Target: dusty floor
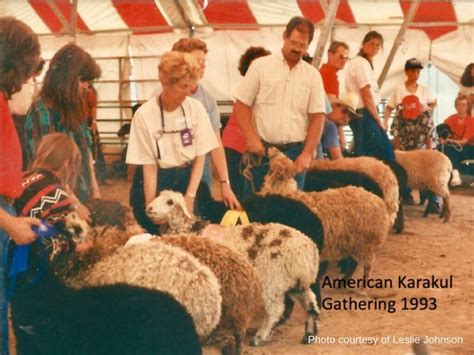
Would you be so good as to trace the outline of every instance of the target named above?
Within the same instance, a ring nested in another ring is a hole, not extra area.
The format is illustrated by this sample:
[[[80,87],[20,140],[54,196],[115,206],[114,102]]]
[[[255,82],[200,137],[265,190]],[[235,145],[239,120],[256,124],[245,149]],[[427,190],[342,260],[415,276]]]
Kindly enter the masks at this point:
[[[422,218],[422,206],[406,206],[406,228],[402,235],[390,235],[377,256],[371,278],[393,279],[393,288],[369,290],[369,297],[362,297],[353,291],[324,288],[322,298],[365,300],[395,300],[397,310],[393,314],[383,310],[323,310],[319,325],[319,341],[327,344],[318,344],[304,345],[300,343],[304,330],[304,314],[301,308],[296,307],[291,319],[284,325],[276,329],[270,341],[260,348],[244,347],[244,354],[405,354],[410,353],[413,337],[429,337],[433,340],[443,341],[452,340],[456,344],[440,344],[434,343],[428,346],[432,354],[474,354],[474,290],[473,267],[474,233],[474,188],[454,189],[451,197],[452,215],[451,222],[446,224],[432,214],[429,218]],[[397,284],[398,276],[406,276],[410,278],[428,278],[432,275],[441,278],[453,277],[453,287],[449,289],[400,289]],[[128,202],[128,183],[124,181],[114,181],[101,187],[103,197]],[[401,310],[403,297],[410,298],[435,298],[437,306],[436,310]],[[376,337],[377,345],[343,344],[363,339],[358,337]],[[204,355],[219,354],[216,348],[205,348]],[[330,275],[336,275],[334,270],[330,270]],[[380,343],[388,339],[388,344]]]
[[[451,221],[445,225],[437,216],[432,215],[428,218],[422,218],[423,207],[417,206],[406,206],[406,228],[402,235],[391,235],[378,254],[373,269],[372,278],[392,279],[394,288],[369,290],[369,297],[363,298],[353,291],[324,288],[322,298],[366,300],[395,300],[397,309],[393,314],[383,310],[323,310],[319,326],[319,341],[332,341],[336,344],[318,344],[304,345],[300,343],[304,330],[304,313],[301,308],[296,307],[291,319],[281,327],[276,329],[270,341],[262,347],[256,348],[245,346],[244,354],[348,354],[352,353],[375,354],[405,354],[410,352],[414,336],[428,337],[437,342],[450,339],[458,344],[429,344],[430,354],[474,354],[474,290],[473,267],[474,233],[474,188],[463,188],[454,190],[451,197],[452,214]],[[432,275],[441,278],[453,277],[453,287],[449,289],[402,289],[398,287],[398,276],[406,276],[410,278],[428,278]],[[437,310],[402,310],[402,300],[404,298],[436,298]],[[102,186],[103,198],[115,198],[127,202],[128,190],[124,182]],[[377,337],[378,345],[342,344],[347,341],[357,341],[359,337]],[[206,348],[204,354],[218,354],[217,349]],[[389,337],[389,343],[384,345],[380,344],[383,337]],[[409,341],[403,344],[399,337]],[[330,270],[330,275],[335,276],[334,270]]]

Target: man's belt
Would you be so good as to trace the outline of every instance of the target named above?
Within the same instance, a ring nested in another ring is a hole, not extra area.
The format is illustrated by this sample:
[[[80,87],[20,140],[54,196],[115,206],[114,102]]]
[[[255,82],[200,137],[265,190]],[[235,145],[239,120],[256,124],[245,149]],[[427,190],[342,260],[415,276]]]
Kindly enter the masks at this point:
[[[293,148],[303,145],[303,142],[294,142],[283,144],[277,144],[269,143],[265,141],[262,141],[263,144],[265,148],[274,147],[281,151],[284,151]]]

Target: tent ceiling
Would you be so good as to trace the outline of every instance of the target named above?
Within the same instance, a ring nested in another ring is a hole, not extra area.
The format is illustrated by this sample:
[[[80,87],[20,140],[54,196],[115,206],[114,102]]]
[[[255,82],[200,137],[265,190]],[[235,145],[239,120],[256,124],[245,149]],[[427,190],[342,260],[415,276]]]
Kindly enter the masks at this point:
[[[257,28],[263,26],[280,26],[285,24],[291,16],[302,15],[310,19],[315,23],[322,23],[330,0],[205,0],[26,0],[0,0],[0,14],[16,17],[31,25],[38,34],[50,34],[75,33],[69,24],[74,17],[74,3],[77,3],[77,20],[75,32],[80,33],[111,31],[133,31],[140,33],[168,32],[172,30],[189,30],[193,27],[203,31],[222,28],[233,29]],[[408,0],[371,0],[341,0],[336,15],[336,26],[359,25],[401,25],[410,5]],[[466,0],[448,0],[444,1],[422,1],[414,18],[411,28],[420,28],[433,40],[456,29],[459,22],[472,24],[474,15],[474,3]]]

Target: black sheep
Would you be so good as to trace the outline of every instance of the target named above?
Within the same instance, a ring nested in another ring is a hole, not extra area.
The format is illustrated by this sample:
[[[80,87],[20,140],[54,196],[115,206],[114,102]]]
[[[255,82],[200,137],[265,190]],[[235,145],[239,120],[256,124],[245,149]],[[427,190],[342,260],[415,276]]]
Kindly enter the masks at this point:
[[[44,250],[49,243],[42,241],[30,245],[28,270],[18,275],[11,301],[12,322],[17,339],[17,351],[19,355],[38,354],[78,355],[89,354],[201,354],[202,352],[192,319],[183,306],[166,293],[120,284],[109,286],[93,287],[76,290],[67,287],[56,278]]]

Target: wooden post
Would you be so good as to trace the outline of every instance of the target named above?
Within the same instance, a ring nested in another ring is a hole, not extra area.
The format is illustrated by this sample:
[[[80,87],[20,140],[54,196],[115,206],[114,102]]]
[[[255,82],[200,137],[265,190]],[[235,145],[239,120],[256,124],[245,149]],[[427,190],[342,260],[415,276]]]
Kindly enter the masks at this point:
[[[339,0],[332,0],[329,5],[328,9],[325,15],[325,19],[323,25],[314,54],[312,64],[314,67],[319,68],[323,54],[324,49],[331,32],[331,29],[334,23],[337,11],[339,4]]]

